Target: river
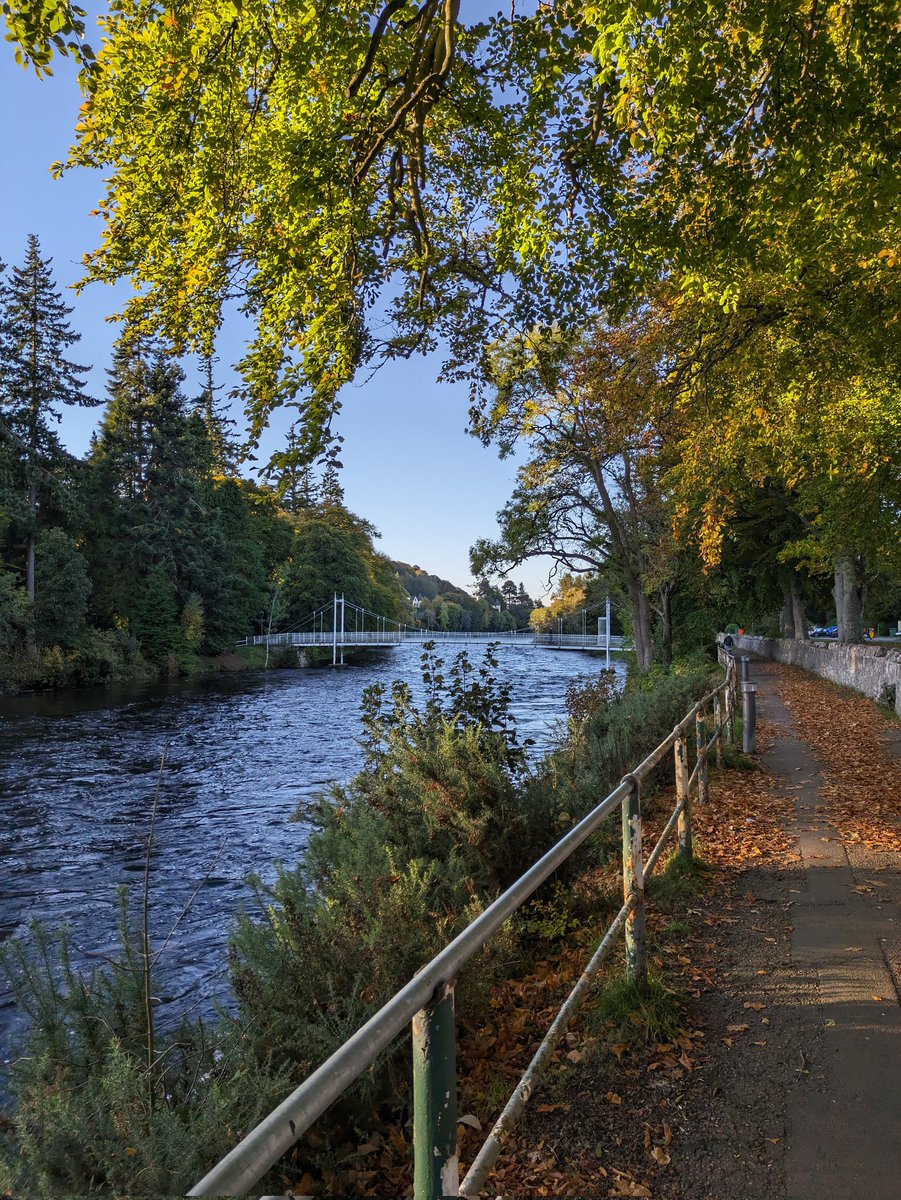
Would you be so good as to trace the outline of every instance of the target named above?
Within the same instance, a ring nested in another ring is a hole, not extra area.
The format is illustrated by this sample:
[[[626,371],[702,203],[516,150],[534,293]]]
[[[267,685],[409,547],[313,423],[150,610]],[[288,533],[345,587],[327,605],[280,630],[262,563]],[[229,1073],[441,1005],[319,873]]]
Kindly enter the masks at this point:
[[[276,862],[294,863],[303,853],[311,826],[291,816],[334,781],[347,781],[361,765],[359,707],[364,688],[402,678],[421,696],[420,647],[408,644],[337,671],[330,668],[226,674],[201,682],[183,682],[140,689],[104,689],[0,699],[0,940],[24,932],[35,917],[51,926],[70,925],[76,966],[98,964],[116,949],[117,890],[125,884],[139,897],[154,793],[160,791],[152,859],[151,928],[158,945],[179,922],[160,963],[164,1017],[228,999],[225,947],[233,915],[240,905],[254,903],[245,875],[252,870],[271,880]],[[521,736],[536,739],[535,754],[549,750],[564,714],[566,688],[571,679],[596,675],[604,661],[582,652],[558,652],[530,646],[500,646],[498,676],[513,683],[513,710]],[[8,1060],[22,1021],[0,983],[0,1064]],[[470,656],[478,662],[482,651],[476,646]]]

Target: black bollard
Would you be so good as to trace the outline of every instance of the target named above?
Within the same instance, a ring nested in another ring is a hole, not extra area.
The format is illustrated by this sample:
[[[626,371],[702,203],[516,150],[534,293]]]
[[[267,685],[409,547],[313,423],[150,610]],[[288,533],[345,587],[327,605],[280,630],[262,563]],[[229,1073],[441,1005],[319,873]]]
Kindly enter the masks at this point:
[[[753,754],[756,750],[756,694],[757,688],[754,683],[742,682],[743,731],[743,751],[747,754]],[[743,660],[743,664],[748,660]]]

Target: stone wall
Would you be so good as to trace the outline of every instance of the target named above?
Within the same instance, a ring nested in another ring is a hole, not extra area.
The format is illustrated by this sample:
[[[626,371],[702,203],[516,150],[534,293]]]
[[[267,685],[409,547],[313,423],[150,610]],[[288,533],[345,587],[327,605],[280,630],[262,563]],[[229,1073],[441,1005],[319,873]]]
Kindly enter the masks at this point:
[[[845,645],[837,643],[759,637],[747,635],[733,635],[735,652],[747,651],[776,661],[799,666],[822,677],[861,692],[874,700],[883,700],[894,691],[896,709],[901,716],[901,650],[885,644],[867,643],[856,645]]]

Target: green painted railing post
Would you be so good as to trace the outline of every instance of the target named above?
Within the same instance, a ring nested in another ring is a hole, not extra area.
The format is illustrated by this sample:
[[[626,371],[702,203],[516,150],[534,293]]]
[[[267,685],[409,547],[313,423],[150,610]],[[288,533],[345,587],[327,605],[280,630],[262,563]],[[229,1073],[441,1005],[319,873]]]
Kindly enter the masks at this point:
[[[457,1104],[454,981],[439,985],[430,1004],[418,1012],[412,1022],[414,1106],[414,1200],[438,1200],[459,1195],[459,1166],[457,1154]]]
[[[693,858],[693,846],[692,817],[687,748],[686,738],[680,732],[674,744],[675,771],[677,800],[682,806],[678,822],[678,836],[680,853],[685,861],[691,862]]]
[[[698,805],[702,806],[707,803],[709,796],[709,782],[707,736],[707,712],[705,708],[696,714],[696,732],[698,768]]]
[[[626,920],[624,934],[625,938],[627,979],[632,983],[644,988],[647,982],[647,964],[645,940],[644,876],[642,842],[642,827],[639,780],[633,776],[626,776],[624,781],[630,782],[631,786],[629,793],[622,801],[622,844],[624,901],[634,897],[634,905]]]

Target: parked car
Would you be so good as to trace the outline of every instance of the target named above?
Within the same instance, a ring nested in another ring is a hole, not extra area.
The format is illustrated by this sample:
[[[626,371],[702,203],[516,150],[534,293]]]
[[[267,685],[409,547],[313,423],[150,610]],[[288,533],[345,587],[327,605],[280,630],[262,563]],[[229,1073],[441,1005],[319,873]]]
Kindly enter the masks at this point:
[[[837,626],[822,627],[820,626],[809,629],[809,636],[816,638],[837,638],[838,634],[838,630]]]

